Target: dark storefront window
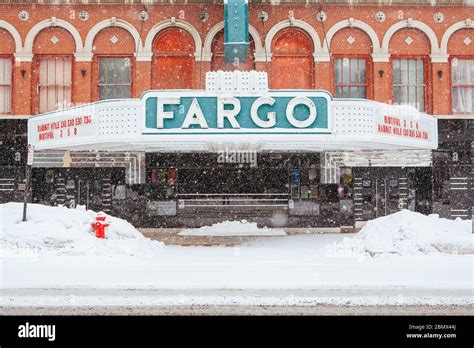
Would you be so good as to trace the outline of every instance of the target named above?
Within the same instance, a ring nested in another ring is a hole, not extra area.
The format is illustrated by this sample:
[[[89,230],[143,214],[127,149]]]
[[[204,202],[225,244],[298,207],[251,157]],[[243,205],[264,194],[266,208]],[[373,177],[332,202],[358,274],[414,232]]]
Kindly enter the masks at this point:
[[[130,58],[99,58],[99,100],[123,98],[131,98],[131,65]]]
[[[366,59],[344,58],[341,59],[334,59],[335,98],[366,98],[367,85],[366,72]]]
[[[393,104],[408,104],[414,106],[420,111],[425,111],[425,90],[424,67],[424,63],[423,59],[395,59],[393,62]]]
[[[451,61],[452,92],[452,113],[472,113],[474,110],[474,59],[456,59],[456,58]]]
[[[12,63],[11,59],[5,58],[0,58],[0,114],[5,114],[11,112],[11,104],[12,76]]]
[[[3,149],[0,152],[0,167],[23,166],[26,160],[26,155],[27,139],[26,135],[27,131],[27,120],[4,119],[0,119],[0,147]],[[4,175],[10,175],[13,173],[6,171]],[[2,177],[0,173],[0,178]]]

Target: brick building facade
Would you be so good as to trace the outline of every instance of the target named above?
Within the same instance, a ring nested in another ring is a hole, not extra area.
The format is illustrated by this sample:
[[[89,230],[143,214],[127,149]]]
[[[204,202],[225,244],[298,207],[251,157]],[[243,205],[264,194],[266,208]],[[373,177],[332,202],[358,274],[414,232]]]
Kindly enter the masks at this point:
[[[146,91],[156,89],[204,89],[206,72],[220,70],[267,71],[270,89],[326,90],[336,98],[363,98],[390,104],[410,104],[419,110],[438,118],[439,140],[438,150],[425,152],[418,165],[406,165],[411,154],[404,152],[390,163],[374,168],[367,156],[364,163],[351,169],[352,176],[375,182],[387,189],[383,198],[376,185],[365,188],[362,203],[357,201],[355,184],[351,181],[349,205],[364,204],[368,210],[354,219],[366,220],[399,210],[398,202],[408,195],[408,187],[414,189],[413,210],[425,213],[436,212],[446,217],[472,217],[472,190],[474,183],[474,4],[471,0],[393,1],[378,0],[270,1],[250,1],[248,14],[249,50],[245,61],[226,62],[224,55],[224,7],[222,1],[105,1],[14,1],[0,0],[0,169],[0,201],[19,200],[22,196],[26,148],[26,121],[30,116],[71,106],[118,98],[138,98]],[[100,154],[90,155],[77,153],[87,161],[76,165],[88,167],[47,170],[39,167],[32,178],[38,182],[51,181],[51,185],[33,193],[33,200],[43,202],[50,191],[55,191],[59,182],[64,204],[68,191],[66,183],[71,181],[70,195],[79,203],[86,193],[80,186],[87,182],[87,196],[99,202],[93,209],[113,209],[110,187],[124,183],[124,174],[117,168],[101,168]],[[147,211],[171,198],[166,189],[160,193],[156,185],[157,174],[169,168],[158,168],[158,162],[175,169],[177,163],[185,167],[195,160],[192,181],[201,167],[210,166],[210,154],[186,155],[146,153],[146,185],[126,188],[137,192],[141,200],[132,200],[130,204],[151,203],[138,210]],[[315,200],[329,208],[326,219],[314,217],[313,225],[353,224],[354,214],[342,219],[344,207],[338,196],[338,183],[325,183],[317,176],[318,190],[326,190],[327,202]],[[283,154],[282,161],[292,163],[311,162],[323,170],[326,153],[307,153],[303,151],[298,155]],[[262,155],[262,168],[257,175],[274,170],[284,188],[288,168],[281,163],[273,168],[274,159],[267,153]],[[147,214],[149,226],[164,223],[158,217]],[[376,152],[377,160],[391,158],[393,153]],[[61,154],[50,162],[60,168],[63,158]],[[306,223],[307,217],[292,220],[295,226]],[[119,198],[116,213],[120,215],[124,203]],[[176,225],[187,219],[182,217],[169,223]],[[125,152],[110,155],[120,159]],[[306,191],[302,200],[312,200]],[[236,183],[229,179],[228,191]],[[314,174],[313,167],[304,168]],[[396,186],[388,186],[395,178]]]
[[[205,72],[214,69],[231,70],[235,69],[268,71],[271,89],[296,88],[328,90],[337,96],[334,66],[340,58],[360,58],[367,73],[363,82],[367,98],[389,103],[394,100],[394,60],[421,59],[424,77],[422,81],[424,110],[433,115],[472,114],[472,106],[464,110],[453,110],[452,81],[453,61],[474,58],[474,24],[471,20],[474,9],[463,2],[455,1],[448,5],[379,6],[364,2],[358,5],[329,3],[325,4],[282,3],[278,4],[251,3],[249,11],[251,46],[246,63],[227,64],[223,63],[222,44],[223,13],[222,5],[203,2],[190,4],[157,4],[151,3],[127,4],[52,4],[46,3],[20,4],[0,3],[0,56],[3,60],[4,75],[10,72],[11,78],[4,78],[10,92],[1,99],[3,114],[30,115],[40,112],[40,62],[45,59],[61,58],[68,61],[66,74],[60,84],[71,91],[58,97],[56,101],[71,104],[85,103],[99,100],[99,59],[106,57],[129,57],[130,71],[130,97],[139,97],[146,89],[203,88]],[[268,13],[268,21],[259,20],[260,11]],[[317,13],[324,13],[324,21],[317,20]],[[146,21],[140,18],[141,11],[146,11]],[[55,106],[50,105],[41,111],[45,111]],[[58,93],[52,84],[49,89]]]

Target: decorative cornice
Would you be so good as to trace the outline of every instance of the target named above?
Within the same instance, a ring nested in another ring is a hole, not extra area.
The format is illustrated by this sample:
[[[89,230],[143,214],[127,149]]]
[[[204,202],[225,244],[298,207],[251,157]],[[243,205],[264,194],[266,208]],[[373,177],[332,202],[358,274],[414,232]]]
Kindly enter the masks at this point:
[[[20,52],[14,54],[15,60],[15,62],[32,62],[33,58],[33,53],[31,52]]]

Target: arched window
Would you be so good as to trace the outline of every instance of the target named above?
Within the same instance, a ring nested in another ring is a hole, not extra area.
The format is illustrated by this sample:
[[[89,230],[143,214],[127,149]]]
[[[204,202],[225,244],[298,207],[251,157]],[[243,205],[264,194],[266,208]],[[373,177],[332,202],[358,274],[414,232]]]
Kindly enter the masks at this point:
[[[96,87],[96,94],[94,99],[102,100],[107,99],[129,98],[132,97],[133,70],[134,58],[134,54],[136,50],[135,42],[132,35],[125,29],[118,27],[108,27],[101,30],[96,36],[93,41],[94,63],[94,79]]]
[[[159,32],[154,41],[153,48],[152,88],[157,89],[192,89],[194,86],[195,60],[195,46],[194,41],[190,33],[183,29],[179,28],[170,28]]]
[[[5,30],[0,29],[0,42],[2,43],[0,46],[0,114],[8,114],[12,112],[12,89],[13,85],[12,81],[13,69],[13,63],[15,48],[15,43],[10,33]]]
[[[371,82],[371,54],[373,50],[370,38],[365,32],[357,28],[350,28],[346,27],[338,31],[333,37],[330,44],[333,64],[333,93],[336,98],[372,98],[371,87],[373,84]]]
[[[34,41],[33,48],[34,55],[32,92],[33,98],[33,109],[34,113],[42,113],[71,106],[72,101],[72,68],[74,56],[73,55],[76,50],[75,42],[72,36],[67,30],[57,27],[50,27],[39,32]]]
[[[394,104],[409,104],[421,111],[429,112],[430,88],[431,81],[429,77],[430,65],[430,60],[429,56],[431,51],[430,43],[428,38],[421,30],[414,28],[399,29],[392,37],[389,44],[389,50],[391,55],[392,67],[392,81],[393,88],[392,99]]]
[[[235,70],[246,71],[255,70],[255,62],[254,58],[255,44],[252,37],[250,35],[249,41],[249,45],[247,57],[245,62],[241,62],[225,63],[224,58],[224,32],[225,31],[221,30],[214,36],[211,47],[212,57],[211,66],[211,70],[214,71],[220,70],[227,71],[231,71]]]
[[[295,28],[290,28],[283,30],[277,34],[272,44],[272,75],[271,84],[273,89],[310,89],[314,88],[314,67],[312,54],[314,50],[312,41],[308,34],[302,30]]]
[[[451,109],[454,114],[472,114],[474,111],[474,44],[466,44],[474,41],[474,30],[465,28],[458,30],[451,36],[448,42],[448,52],[450,56],[451,76]]]

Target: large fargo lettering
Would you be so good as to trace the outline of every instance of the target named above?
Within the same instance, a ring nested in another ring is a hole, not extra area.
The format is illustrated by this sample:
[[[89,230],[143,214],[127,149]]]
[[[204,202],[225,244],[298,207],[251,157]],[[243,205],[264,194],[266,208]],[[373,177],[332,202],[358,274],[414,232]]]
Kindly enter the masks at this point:
[[[164,92],[151,92],[145,99],[146,125],[147,131],[153,131],[157,133],[166,133],[165,131],[175,130],[181,133],[208,133],[212,131],[223,133],[235,132],[239,133],[252,132],[264,133],[287,132],[326,132],[330,131],[329,116],[329,104],[330,98],[327,94],[319,92],[313,92],[306,95],[299,95],[295,93],[271,92],[267,95],[259,96],[200,95],[196,96],[183,94],[179,96]]]

